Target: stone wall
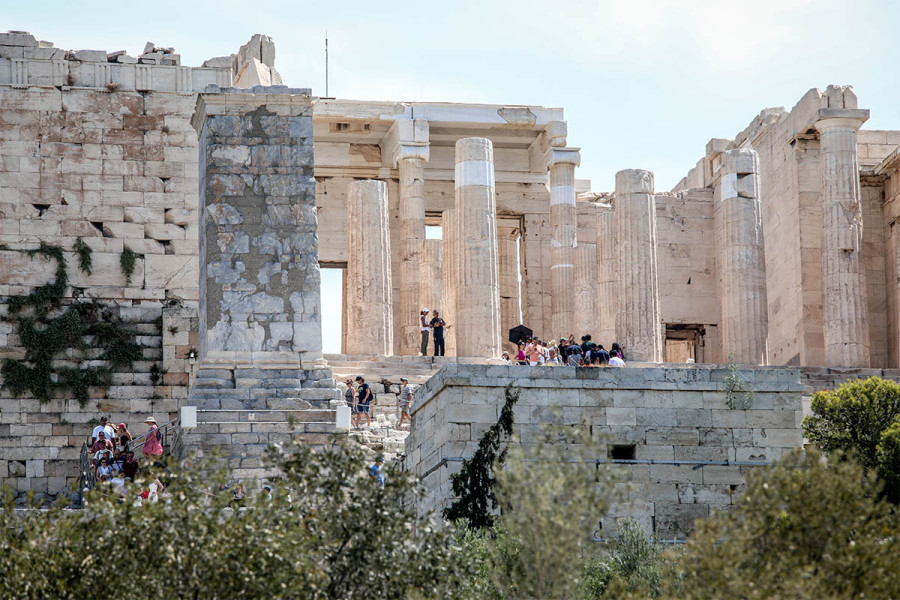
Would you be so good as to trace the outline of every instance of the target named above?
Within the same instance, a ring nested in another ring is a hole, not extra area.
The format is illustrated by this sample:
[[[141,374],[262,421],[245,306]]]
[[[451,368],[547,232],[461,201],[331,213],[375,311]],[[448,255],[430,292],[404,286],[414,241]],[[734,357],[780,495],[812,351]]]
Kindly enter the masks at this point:
[[[633,446],[635,461],[621,466],[624,477],[633,484],[627,502],[615,507],[603,524],[604,535],[615,530],[617,520],[628,515],[663,538],[685,538],[695,519],[717,511],[728,511],[743,488],[746,471],[779,458],[788,450],[802,446],[802,386],[798,369],[773,367],[739,370],[739,375],[754,390],[748,409],[730,409],[722,385],[727,370],[702,366],[678,367],[581,368],[501,366],[449,364],[416,391],[411,433],[406,442],[406,466],[422,480],[425,491],[419,512],[440,511],[451,499],[450,475],[461,467],[459,460],[471,457],[484,431],[497,421],[504,399],[504,387],[511,382],[521,395],[515,407],[515,435],[523,444],[540,442],[544,425],[561,424],[587,430],[598,443],[598,459],[607,459],[612,446]]]

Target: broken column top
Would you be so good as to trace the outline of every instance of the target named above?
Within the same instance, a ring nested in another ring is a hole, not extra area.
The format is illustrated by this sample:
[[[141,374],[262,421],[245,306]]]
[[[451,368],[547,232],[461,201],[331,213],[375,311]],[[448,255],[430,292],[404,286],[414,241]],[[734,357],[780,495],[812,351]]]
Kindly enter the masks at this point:
[[[650,194],[654,194],[654,176],[652,171],[640,169],[629,169],[616,172],[615,187],[617,194],[637,194],[641,193]]]

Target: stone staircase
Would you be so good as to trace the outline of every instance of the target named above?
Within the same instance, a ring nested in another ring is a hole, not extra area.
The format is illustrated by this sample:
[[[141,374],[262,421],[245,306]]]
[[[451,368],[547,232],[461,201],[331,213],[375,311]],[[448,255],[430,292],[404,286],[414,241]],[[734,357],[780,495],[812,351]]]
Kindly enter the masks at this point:
[[[337,431],[335,425],[335,406],[341,402],[342,396],[329,369],[303,370],[241,369],[201,368],[196,374],[187,404],[197,406],[197,428],[183,431],[181,443],[185,453],[204,456],[215,450],[225,459],[237,479],[264,478],[273,475],[265,465],[265,451],[272,444],[287,444],[293,440],[312,445],[326,444]]]

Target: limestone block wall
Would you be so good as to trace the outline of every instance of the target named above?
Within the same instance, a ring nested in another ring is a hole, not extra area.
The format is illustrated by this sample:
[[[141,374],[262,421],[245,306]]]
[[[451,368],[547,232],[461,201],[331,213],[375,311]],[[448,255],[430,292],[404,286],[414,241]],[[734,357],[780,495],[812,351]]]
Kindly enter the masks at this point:
[[[738,371],[753,390],[752,403],[747,409],[729,409],[723,390],[724,369],[703,366],[681,367],[592,368],[448,365],[416,391],[411,432],[406,441],[406,466],[422,480],[425,492],[419,506],[420,513],[442,510],[451,500],[450,474],[459,470],[462,458],[470,458],[485,430],[496,421],[504,401],[504,387],[511,382],[521,395],[515,409],[514,435],[522,443],[540,443],[543,425],[561,424],[588,431],[598,444],[598,459],[606,460],[613,446],[633,447],[635,461],[620,465],[624,478],[634,484],[626,502],[614,508],[609,518],[603,521],[601,534],[607,535],[624,516],[635,518],[647,529],[666,539],[686,537],[695,519],[717,511],[728,511],[743,488],[747,470],[781,457],[787,450],[802,446],[802,386],[797,368],[757,368]]]

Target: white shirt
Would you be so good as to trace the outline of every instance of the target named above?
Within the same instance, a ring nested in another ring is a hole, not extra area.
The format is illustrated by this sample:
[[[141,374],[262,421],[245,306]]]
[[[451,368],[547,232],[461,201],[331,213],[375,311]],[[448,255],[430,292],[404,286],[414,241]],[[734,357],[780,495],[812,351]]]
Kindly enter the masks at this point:
[[[610,366],[619,367],[624,367],[626,366],[624,360],[617,356],[610,358],[609,363]]]
[[[105,426],[99,425],[93,429],[92,437],[96,440],[99,436],[97,435],[102,431],[105,435],[107,440],[114,441],[115,439],[115,430],[108,424]]]
[[[428,323],[427,316],[424,314],[420,314],[420,321],[421,331],[430,331],[430,327]]]

